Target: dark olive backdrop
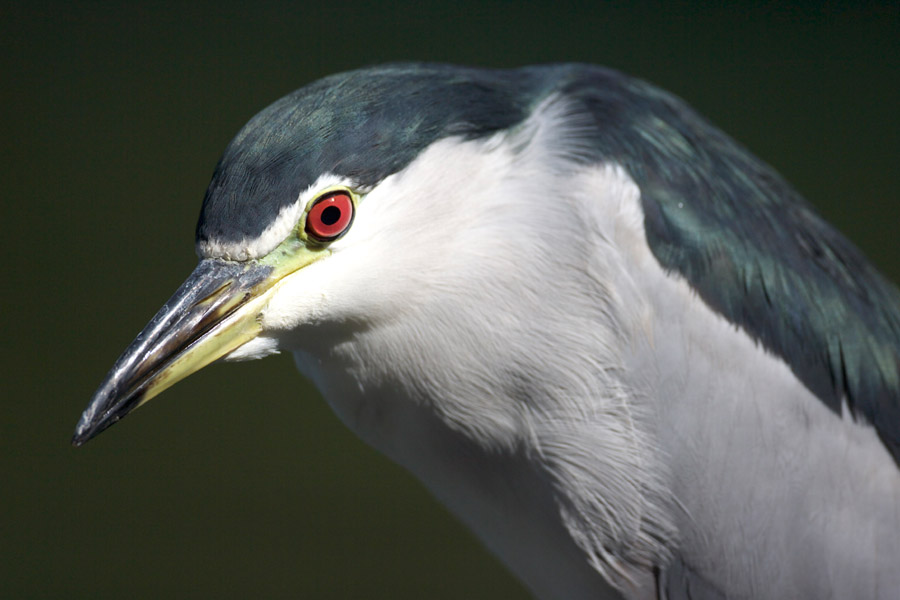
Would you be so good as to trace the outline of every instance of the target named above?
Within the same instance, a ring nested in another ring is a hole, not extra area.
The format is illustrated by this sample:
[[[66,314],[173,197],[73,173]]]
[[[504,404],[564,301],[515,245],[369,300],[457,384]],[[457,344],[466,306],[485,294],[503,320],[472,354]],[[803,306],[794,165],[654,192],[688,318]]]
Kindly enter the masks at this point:
[[[476,1],[424,7],[420,3],[266,4],[243,8],[227,2],[186,5],[0,7],[2,137],[3,372],[0,405],[0,597],[85,598],[244,597],[525,598],[525,591],[411,477],[353,438],[284,355],[254,363],[212,366],[185,381],[80,450],[67,445],[77,417],[113,360],[194,266],[193,228],[208,178],[226,142],[251,115],[290,90],[331,72],[389,60],[418,59],[498,66],[555,61],[599,62],[638,75],[677,93],[782,172],[896,282],[900,277],[897,249],[900,56],[898,6],[759,8],[755,4],[712,10],[648,2],[643,8]]]

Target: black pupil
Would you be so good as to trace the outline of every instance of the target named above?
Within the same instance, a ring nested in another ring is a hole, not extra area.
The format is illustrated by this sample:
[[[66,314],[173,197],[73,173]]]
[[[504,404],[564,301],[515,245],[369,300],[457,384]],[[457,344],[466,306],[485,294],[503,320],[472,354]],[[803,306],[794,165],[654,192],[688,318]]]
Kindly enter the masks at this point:
[[[322,211],[321,216],[321,220],[323,224],[328,225],[332,225],[336,223],[340,219],[341,215],[341,210],[336,206],[332,205],[327,207]]]

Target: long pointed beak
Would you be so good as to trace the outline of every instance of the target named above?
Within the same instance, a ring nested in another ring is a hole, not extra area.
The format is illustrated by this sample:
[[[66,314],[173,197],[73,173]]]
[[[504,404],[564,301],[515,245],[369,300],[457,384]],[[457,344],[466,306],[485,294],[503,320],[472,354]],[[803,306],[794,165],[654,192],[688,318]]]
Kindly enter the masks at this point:
[[[251,340],[260,333],[259,316],[281,275],[275,267],[254,263],[238,263],[208,258],[200,262],[194,271],[119,358],[93,397],[78,424],[71,443],[80,446],[170,386]]]

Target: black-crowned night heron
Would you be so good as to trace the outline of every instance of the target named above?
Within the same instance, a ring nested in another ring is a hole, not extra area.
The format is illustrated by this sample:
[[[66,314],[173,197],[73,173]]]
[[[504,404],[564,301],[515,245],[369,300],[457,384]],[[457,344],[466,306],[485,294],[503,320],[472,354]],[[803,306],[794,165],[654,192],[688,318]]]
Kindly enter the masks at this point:
[[[540,598],[900,598],[900,293],[775,173],[676,99],[647,84],[601,68],[573,65],[491,70],[409,64],[366,69],[322,79],[280,100],[252,119],[228,146],[212,177],[197,229],[199,265],[117,362],[78,423],[74,443],[83,443],[183,377],[218,359],[241,360],[289,350],[338,415],[362,438],[414,473]]]

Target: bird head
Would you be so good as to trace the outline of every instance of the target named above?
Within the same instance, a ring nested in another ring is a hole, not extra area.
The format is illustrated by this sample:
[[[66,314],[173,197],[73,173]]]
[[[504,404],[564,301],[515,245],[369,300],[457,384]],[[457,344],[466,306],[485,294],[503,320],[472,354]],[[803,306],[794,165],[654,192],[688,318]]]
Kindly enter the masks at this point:
[[[532,327],[539,331],[549,292],[541,282],[560,278],[565,267],[540,257],[561,256],[562,239],[574,238],[585,217],[558,200],[576,187],[569,178],[580,154],[578,117],[567,103],[549,91],[566,72],[550,68],[513,71],[470,70],[436,65],[392,65],[329,77],[290,94],[255,116],[229,144],[215,171],[202,206],[195,242],[200,264],[119,358],[80,419],[73,441],[79,446],[178,381],[214,361],[252,359],[287,350],[326,364],[338,357],[337,347],[355,355],[357,369],[377,369],[388,360],[394,372],[406,370],[401,382],[419,381],[453,369],[478,374],[493,356],[507,355],[509,336],[485,336],[486,331],[523,328],[519,315],[524,302],[532,305]],[[414,363],[422,354],[432,357],[430,369]],[[321,388],[325,385],[314,368],[305,370]],[[352,342],[368,336],[369,347],[361,351]]]

